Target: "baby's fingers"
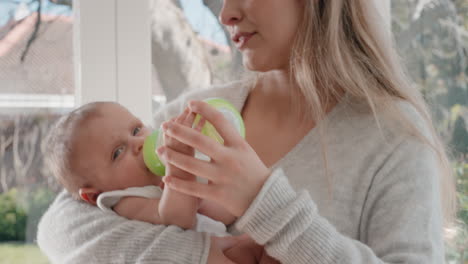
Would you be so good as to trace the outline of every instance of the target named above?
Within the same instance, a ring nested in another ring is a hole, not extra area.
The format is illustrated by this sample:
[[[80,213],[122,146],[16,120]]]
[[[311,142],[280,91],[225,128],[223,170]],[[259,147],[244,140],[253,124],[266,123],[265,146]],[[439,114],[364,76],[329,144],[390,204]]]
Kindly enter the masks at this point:
[[[188,106],[180,115],[175,118],[174,122],[176,122],[180,124],[184,124],[184,122],[186,118],[190,111],[189,112]],[[172,119],[171,120],[172,122]]]
[[[191,127],[194,122],[196,115],[195,113],[190,111],[189,108],[186,108],[186,112],[185,118],[182,123],[184,126]]]

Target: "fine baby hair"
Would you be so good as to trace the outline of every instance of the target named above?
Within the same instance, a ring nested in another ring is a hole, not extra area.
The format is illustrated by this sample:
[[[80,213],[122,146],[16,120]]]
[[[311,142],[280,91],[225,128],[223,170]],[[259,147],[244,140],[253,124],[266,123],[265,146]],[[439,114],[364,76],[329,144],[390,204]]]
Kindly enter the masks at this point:
[[[163,145],[163,133],[161,133],[161,129],[157,129],[148,136],[145,140],[143,148],[143,155],[145,164],[151,172],[159,176],[165,176],[165,167],[159,158],[156,152],[156,149]],[[234,106],[229,102],[220,98],[210,98],[203,100],[207,103],[222,113],[225,118],[232,123],[242,137],[245,138],[245,127],[241,116]],[[225,142],[211,123],[206,122],[201,129],[201,133],[213,139],[221,144]],[[197,115],[194,120],[193,127],[197,126],[201,119],[201,115]],[[207,157],[198,152],[196,156],[201,159],[205,159]]]

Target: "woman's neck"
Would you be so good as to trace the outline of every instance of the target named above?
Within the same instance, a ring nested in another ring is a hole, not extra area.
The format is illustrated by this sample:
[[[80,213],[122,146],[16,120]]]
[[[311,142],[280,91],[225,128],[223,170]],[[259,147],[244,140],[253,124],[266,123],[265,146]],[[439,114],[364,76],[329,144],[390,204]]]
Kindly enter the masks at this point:
[[[248,96],[245,107],[247,108],[250,106],[254,105],[257,112],[266,118],[270,117],[270,120],[275,120],[275,122],[292,122],[313,121],[312,119],[308,120],[309,115],[302,116],[304,113],[308,113],[310,109],[304,97],[300,95],[300,89],[290,76],[290,75],[283,71],[271,71],[266,73],[261,74],[255,86]],[[334,108],[344,93],[343,91],[340,96],[327,104],[324,110],[327,113]]]
[[[260,75],[258,81],[247,99],[246,108],[247,108],[251,105],[255,105],[256,111],[260,111],[265,118],[271,117],[279,122],[286,120],[292,120],[294,113],[291,99],[295,91],[298,91],[298,87],[293,84],[289,75],[281,71],[272,71]]]
[[[254,89],[266,96],[273,98],[279,98],[285,101],[290,98],[294,89],[298,89],[299,88],[293,84],[291,80],[293,79],[289,75],[283,71],[272,71],[262,74],[259,78],[257,85]]]

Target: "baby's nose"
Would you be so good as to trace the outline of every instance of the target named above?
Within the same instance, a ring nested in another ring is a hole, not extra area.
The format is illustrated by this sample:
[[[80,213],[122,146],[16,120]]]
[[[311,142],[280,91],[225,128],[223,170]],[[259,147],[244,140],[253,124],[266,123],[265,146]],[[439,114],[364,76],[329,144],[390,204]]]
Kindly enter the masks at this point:
[[[133,140],[133,150],[135,154],[138,154],[142,152],[144,140],[144,137],[138,137]]]

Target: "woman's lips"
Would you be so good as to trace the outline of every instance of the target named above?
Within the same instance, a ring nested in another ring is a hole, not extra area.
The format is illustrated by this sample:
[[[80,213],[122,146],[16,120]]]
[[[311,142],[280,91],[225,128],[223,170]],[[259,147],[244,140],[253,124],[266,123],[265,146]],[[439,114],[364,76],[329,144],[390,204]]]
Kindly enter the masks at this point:
[[[242,33],[237,33],[232,39],[238,49],[241,50],[245,47],[250,38],[256,34],[256,32],[246,33],[248,32],[244,32]]]

